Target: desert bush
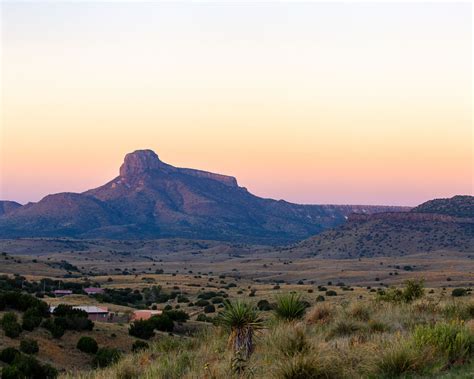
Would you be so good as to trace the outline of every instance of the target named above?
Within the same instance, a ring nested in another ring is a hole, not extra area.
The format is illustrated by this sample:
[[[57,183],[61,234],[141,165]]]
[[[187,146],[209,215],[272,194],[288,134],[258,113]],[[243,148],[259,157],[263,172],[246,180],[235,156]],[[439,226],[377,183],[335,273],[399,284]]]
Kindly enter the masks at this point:
[[[312,308],[307,315],[306,320],[309,323],[319,323],[324,324],[330,322],[334,316],[334,309],[328,304],[320,304],[322,305],[317,305]]]
[[[168,310],[170,311],[166,311],[165,313],[172,321],[181,322],[186,322],[190,317],[185,311],[179,310]]]
[[[14,321],[15,322],[3,322],[2,327],[6,336],[12,338],[16,338],[20,335],[22,330],[21,326],[18,322]]]
[[[163,314],[151,317],[149,320],[151,321],[153,325],[156,330],[168,332],[172,332],[174,328],[174,324],[172,319],[165,313],[163,313]]]
[[[214,305],[210,304],[206,306],[205,306],[203,311],[205,312],[203,313],[214,313],[215,311],[216,310]]]
[[[42,321],[42,315],[39,309],[35,307],[34,308],[30,308],[26,310],[23,316],[22,323],[22,329],[24,330],[31,331],[35,329],[37,327],[39,327]]]
[[[424,293],[424,279],[418,279],[420,280],[413,279],[415,280],[406,280],[404,289],[392,288],[386,291],[377,291],[377,299],[383,301],[398,303],[401,302],[409,303],[415,300],[423,297]]]
[[[330,290],[326,291],[326,296],[337,296],[337,292],[333,290]]]
[[[463,288],[456,288],[452,290],[451,296],[453,297],[457,297],[466,296],[468,293],[467,289]]]
[[[364,329],[362,328],[364,327],[360,324],[351,320],[341,319],[342,320],[337,320],[331,328],[328,333],[328,339],[339,337],[344,337],[349,336]]]
[[[210,304],[211,303],[207,300],[204,299],[201,299],[197,300],[194,304],[197,306],[204,307]]]
[[[0,352],[0,361],[1,361],[8,364],[12,363],[16,356],[20,354],[20,351],[15,348],[11,347],[7,347]]]
[[[155,326],[154,322],[150,319],[148,320],[136,320],[130,325],[129,330],[129,335],[139,338],[144,339],[148,339],[152,338],[155,334],[154,332]]]
[[[295,293],[289,293],[280,295],[276,299],[276,304],[274,308],[274,312],[277,318],[289,321],[297,320],[302,318],[306,310],[307,306],[302,300],[300,295]]]
[[[432,325],[419,325],[414,331],[413,336],[416,346],[420,348],[432,347],[440,353],[444,354],[450,362],[466,359],[474,353],[474,335],[466,326],[459,322],[452,322],[450,323],[439,323]]]
[[[56,324],[53,319],[46,319],[42,324],[41,326],[49,331],[53,337],[58,339],[62,337],[64,334],[64,328],[60,325]]]
[[[23,353],[28,354],[34,354],[38,352],[39,352],[39,347],[37,341],[33,339],[24,339],[20,341],[20,349]]]
[[[390,326],[381,321],[375,320],[369,320],[367,324],[368,328],[369,331],[373,333],[383,333],[391,330]]]
[[[148,343],[145,342],[140,340],[135,340],[132,346],[132,351],[135,352],[136,352],[148,349],[149,347]]]
[[[340,366],[329,361],[325,362],[319,360],[313,356],[303,355],[297,355],[295,356],[281,361],[277,368],[275,377],[281,379],[338,379],[342,377]]]
[[[78,341],[76,347],[76,348],[85,353],[91,354],[95,354],[98,350],[98,345],[95,339],[91,337],[87,336],[82,336]]]
[[[273,309],[273,308],[270,303],[265,299],[261,299],[257,304],[258,309],[261,311],[269,311]]]
[[[350,307],[349,312],[349,314],[355,319],[361,321],[367,321],[370,319],[371,315],[371,310],[370,310],[368,305],[360,303],[355,303]]]
[[[398,377],[404,377],[415,374],[422,374],[428,368],[431,363],[431,356],[428,351],[423,351],[416,347],[409,341],[397,341],[388,345],[380,354],[376,360],[375,365],[375,374],[379,377],[393,378]]]
[[[306,335],[308,333],[302,325],[287,324],[276,328],[271,335],[270,342],[283,356],[290,357],[300,354],[305,354],[311,349],[311,345]]]
[[[94,367],[101,368],[106,367],[112,364],[117,362],[120,358],[121,355],[118,349],[112,348],[104,348],[106,347],[98,349],[98,350],[93,360],[93,363]]]

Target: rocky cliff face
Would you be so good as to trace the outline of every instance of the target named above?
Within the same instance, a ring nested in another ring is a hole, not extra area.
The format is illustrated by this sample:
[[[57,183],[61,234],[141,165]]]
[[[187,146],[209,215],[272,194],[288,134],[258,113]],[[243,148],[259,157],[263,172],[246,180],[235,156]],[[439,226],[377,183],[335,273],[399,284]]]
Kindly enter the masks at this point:
[[[175,167],[163,162],[152,150],[140,150],[126,155],[118,176],[103,186],[78,194],[61,194],[49,195],[36,204],[30,204],[0,217],[0,238],[32,236],[64,236],[106,238],[149,238],[176,237],[238,241],[269,244],[293,242],[305,238],[329,228],[344,223],[348,215],[354,212],[369,213],[384,211],[405,211],[409,209],[399,207],[335,205],[299,205],[280,200],[263,199],[253,195],[244,188],[239,187],[234,177],[192,169]]]

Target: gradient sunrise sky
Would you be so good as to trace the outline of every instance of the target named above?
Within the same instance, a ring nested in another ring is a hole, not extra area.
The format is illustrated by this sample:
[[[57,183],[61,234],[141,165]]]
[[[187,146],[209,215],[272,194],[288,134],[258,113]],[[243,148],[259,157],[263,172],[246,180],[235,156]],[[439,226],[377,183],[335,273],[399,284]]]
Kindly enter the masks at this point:
[[[2,14],[1,59],[2,117],[0,150],[0,198],[23,202],[39,200],[48,193],[85,190],[102,184],[116,176],[124,155],[136,149],[149,148],[155,150],[162,160],[176,166],[197,168],[236,176],[240,184],[259,196],[304,203],[398,204],[413,205],[432,198],[473,193],[472,68],[472,16],[470,3],[393,3],[307,3],[213,4],[44,2],[30,3],[4,2],[0,5]]]

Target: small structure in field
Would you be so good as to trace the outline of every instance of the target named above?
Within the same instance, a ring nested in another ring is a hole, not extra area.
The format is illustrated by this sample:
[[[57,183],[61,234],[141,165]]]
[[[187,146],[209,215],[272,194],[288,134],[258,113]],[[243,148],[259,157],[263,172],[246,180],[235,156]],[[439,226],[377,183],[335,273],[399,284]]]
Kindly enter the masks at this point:
[[[130,322],[131,321],[142,320],[146,320],[152,317],[152,316],[161,315],[163,311],[159,310],[135,310],[131,316]]]
[[[93,287],[87,287],[89,288],[84,288],[84,292],[88,295],[90,296],[91,295],[101,294],[104,293],[104,289],[103,288]]]
[[[100,307],[93,305],[82,305],[80,306],[73,306],[73,309],[78,309],[86,312],[88,316],[88,320],[89,319],[93,321],[100,321],[104,322],[109,321],[109,313],[108,308],[104,307]],[[50,306],[50,313],[53,313],[56,307],[52,306],[51,308]]]
[[[59,290],[54,290],[53,292],[56,297],[60,297],[70,295],[72,294],[72,291],[70,290],[63,290],[57,289]]]

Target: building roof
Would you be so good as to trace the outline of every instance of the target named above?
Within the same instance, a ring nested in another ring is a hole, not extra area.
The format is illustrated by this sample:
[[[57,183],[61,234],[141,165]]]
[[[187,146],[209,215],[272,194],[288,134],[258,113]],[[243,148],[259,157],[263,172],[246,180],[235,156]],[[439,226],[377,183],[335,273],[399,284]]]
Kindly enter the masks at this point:
[[[88,313],[89,314],[99,314],[108,313],[108,308],[104,307],[100,307],[92,305],[82,305],[80,306],[73,306],[73,309],[79,309],[84,311]],[[57,306],[54,306],[50,307],[50,313],[53,313],[56,307]]]
[[[53,293],[62,294],[72,294],[72,291],[70,290],[63,290],[57,289],[59,290],[54,290]]]
[[[138,310],[134,311],[132,316],[132,320],[145,320],[150,318],[153,316],[162,314],[162,311],[160,310]]]
[[[84,288],[84,291],[87,293],[100,293],[104,292],[104,289],[103,288],[93,287],[87,287],[89,288]]]

